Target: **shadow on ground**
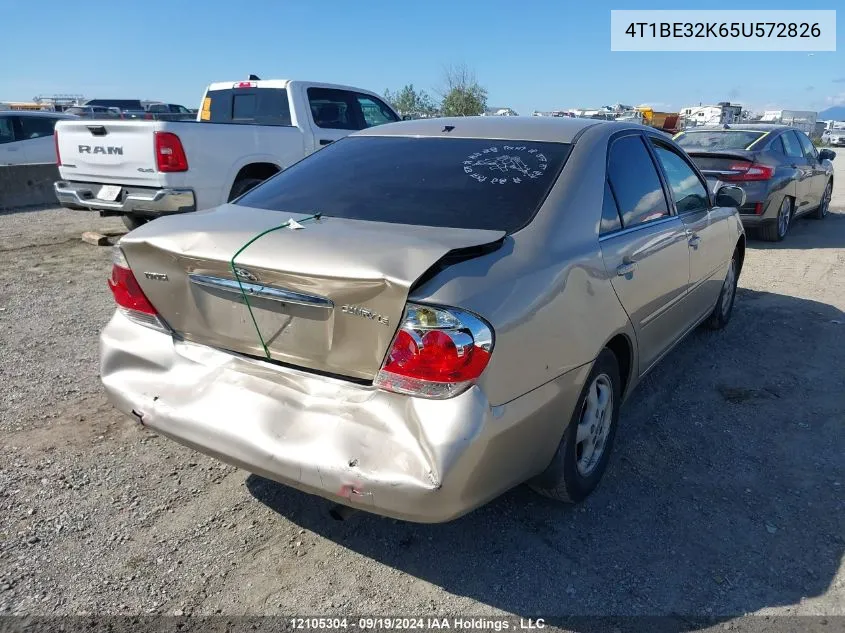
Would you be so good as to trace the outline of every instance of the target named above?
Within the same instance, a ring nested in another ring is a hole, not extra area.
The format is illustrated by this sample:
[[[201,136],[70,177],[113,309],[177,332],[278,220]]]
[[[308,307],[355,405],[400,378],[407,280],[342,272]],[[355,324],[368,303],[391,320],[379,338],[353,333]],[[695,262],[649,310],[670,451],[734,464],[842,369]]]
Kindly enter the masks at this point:
[[[695,331],[643,382],[624,409],[609,471],[595,495],[576,508],[547,501],[522,486],[455,522],[437,525],[413,525],[361,513],[342,523],[328,517],[329,502],[251,475],[246,483],[254,498],[293,522],[347,548],[455,594],[520,616],[641,615],[672,616],[674,624],[698,629],[695,618],[727,619],[764,608],[799,604],[804,598],[823,597],[835,576],[845,549],[844,467],[845,365],[840,341],[845,333],[845,314],[829,305],[782,295],[741,289],[732,322],[724,332]],[[591,625],[581,620],[570,627],[590,631]]]

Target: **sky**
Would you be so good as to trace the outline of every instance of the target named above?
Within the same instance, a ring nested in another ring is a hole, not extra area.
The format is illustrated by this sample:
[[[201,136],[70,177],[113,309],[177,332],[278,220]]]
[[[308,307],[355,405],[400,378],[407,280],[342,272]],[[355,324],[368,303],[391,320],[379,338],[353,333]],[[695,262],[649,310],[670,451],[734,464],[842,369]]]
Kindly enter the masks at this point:
[[[488,91],[488,106],[514,108],[518,113],[622,103],[673,111],[689,105],[730,101],[754,109],[820,109],[845,103],[845,10],[837,22],[838,52],[719,52],[610,52],[610,9],[678,9],[685,3],[653,0],[594,2],[583,0],[434,0],[402,1],[184,0],[145,0],[139,3],[110,0],[0,0],[7,21],[0,43],[0,101],[29,100],[35,96],[62,93],[82,94],[89,98],[135,98],[167,101],[197,108],[208,82],[244,79],[252,72],[263,78],[294,79],[343,83],[382,92],[411,84],[434,95],[442,85],[445,66],[465,64]],[[710,0],[696,9],[835,9],[842,0]]]

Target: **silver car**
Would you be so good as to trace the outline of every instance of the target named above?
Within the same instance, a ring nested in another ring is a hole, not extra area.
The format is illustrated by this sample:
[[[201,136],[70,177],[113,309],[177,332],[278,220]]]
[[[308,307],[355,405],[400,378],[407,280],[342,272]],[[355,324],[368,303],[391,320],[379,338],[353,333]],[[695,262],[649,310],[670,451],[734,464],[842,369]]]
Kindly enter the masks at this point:
[[[101,377],[112,403],[139,422],[179,442],[247,470],[347,506],[409,521],[432,522],[452,520],[523,482],[558,500],[577,502],[594,490],[607,466],[623,400],[650,369],[696,325],[723,328],[730,318],[746,240],[736,208],[744,203],[742,190],[728,186],[714,194],[684,152],[661,132],[640,125],[582,119],[480,117],[407,121],[364,130],[320,150],[229,204],[207,212],[160,218],[126,235],[117,247],[110,285],[119,308],[101,335]]]

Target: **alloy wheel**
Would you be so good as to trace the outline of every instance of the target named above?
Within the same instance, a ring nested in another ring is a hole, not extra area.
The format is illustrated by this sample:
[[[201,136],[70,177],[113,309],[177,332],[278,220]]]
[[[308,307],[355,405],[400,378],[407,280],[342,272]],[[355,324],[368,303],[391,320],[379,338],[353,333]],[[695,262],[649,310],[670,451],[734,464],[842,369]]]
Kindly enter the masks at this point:
[[[821,216],[824,217],[828,214],[831,200],[832,196],[832,187],[831,183],[828,183],[825,189],[821,203]]]
[[[576,466],[580,476],[587,477],[593,472],[600,461],[604,453],[613,417],[613,387],[610,377],[606,374],[599,374],[590,385],[583,406],[576,434]]]
[[[730,311],[736,288],[736,264],[734,259],[732,258],[730,262],[726,277],[725,279],[720,308],[723,318],[727,318]]]
[[[779,211],[777,220],[778,224],[778,234],[782,239],[787,233],[789,226],[791,214],[791,202],[789,198],[785,198]]]

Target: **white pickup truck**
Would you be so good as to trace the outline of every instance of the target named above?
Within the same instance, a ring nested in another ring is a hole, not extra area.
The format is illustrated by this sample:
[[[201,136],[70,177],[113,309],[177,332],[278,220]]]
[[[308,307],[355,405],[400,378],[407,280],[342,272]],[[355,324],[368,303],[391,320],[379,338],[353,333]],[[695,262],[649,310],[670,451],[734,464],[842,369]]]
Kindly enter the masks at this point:
[[[332,84],[284,80],[251,80],[213,83],[206,90],[196,121],[95,120],[87,119],[62,121],[56,125],[56,149],[61,180],[55,182],[55,192],[62,206],[72,209],[97,211],[102,215],[121,215],[130,229],[162,214],[181,213],[209,208],[235,199],[259,183],[316,150],[357,130],[399,120],[399,115],[377,95],[367,90]]]

